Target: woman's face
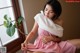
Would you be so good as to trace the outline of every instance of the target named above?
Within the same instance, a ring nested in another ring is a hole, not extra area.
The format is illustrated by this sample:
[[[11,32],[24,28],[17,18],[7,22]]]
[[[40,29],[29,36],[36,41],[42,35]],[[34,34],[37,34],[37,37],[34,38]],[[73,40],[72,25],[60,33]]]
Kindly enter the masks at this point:
[[[51,19],[55,14],[53,11],[52,7],[51,6],[47,4],[44,10],[44,15],[49,18]]]

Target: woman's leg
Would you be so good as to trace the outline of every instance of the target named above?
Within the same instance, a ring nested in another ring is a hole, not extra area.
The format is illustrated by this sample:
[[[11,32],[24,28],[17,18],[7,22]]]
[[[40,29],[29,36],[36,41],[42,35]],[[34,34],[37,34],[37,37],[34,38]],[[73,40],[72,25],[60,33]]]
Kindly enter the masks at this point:
[[[68,42],[69,42],[75,46],[76,46],[77,49],[80,49],[80,39],[74,39],[72,40],[68,40]]]

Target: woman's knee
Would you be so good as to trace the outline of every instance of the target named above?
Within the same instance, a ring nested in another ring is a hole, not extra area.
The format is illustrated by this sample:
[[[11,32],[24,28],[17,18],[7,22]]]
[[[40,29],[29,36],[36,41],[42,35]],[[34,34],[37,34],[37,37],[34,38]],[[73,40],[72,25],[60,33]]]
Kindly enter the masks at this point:
[[[74,39],[72,40],[68,40],[68,42],[75,46],[77,49],[80,49],[80,39]]]

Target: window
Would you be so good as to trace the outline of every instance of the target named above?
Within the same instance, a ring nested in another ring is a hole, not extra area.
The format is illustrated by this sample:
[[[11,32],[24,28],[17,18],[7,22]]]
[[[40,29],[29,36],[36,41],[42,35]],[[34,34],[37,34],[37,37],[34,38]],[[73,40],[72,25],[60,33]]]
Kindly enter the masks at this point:
[[[15,20],[14,11],[13,11],[13,7],[11,3],[11,0],[7,0],[3,2],[3,0],[1,0],[1,2],[0,2],[0,14],[1,16],[0,17],[2,17],[0,18],[0,32],[1,32],[0,38],[1,37],[2,42],[4,46],[6,44],[20,37],[18,36],[18,33],[16,28],[16,33],[14,34],[14,36],[10,37],[7,35],[7,33],[6,33],[6,28],[4,27],[3,22],[4,22],[4,16],[5,14],[8,15],[9,17],[11,17],[12,21]],[[6,4],[6,5],[5,5]],[[6,38],[5,38],[6,37]],[[5,38],[5,39],[4,38]]]
[[[0,0],[0,30],[1,34],[0,35],[3,45],[7,47],[7,52],[10,53],[15,53],[15,50],[16,52],[19,48],[20,50],[20,46],[23,41],[24,41],[25,37],[23,34],[21,34],[16,28],[16,33],[11,37],[9,37],[6,33],[6,29],[3,25],[4,18],[3,18],[6,13],[10,18],[11,16],[12,21],[13,19],[13,24],[16,20],[17,22],[18,17],[21,16],[20,8],[19,5],[18,0],[7,0],[3,1],[5,0]],[[20,27],[17,28],[21,29],[22,32],[24,32],[23,25],[22,23]],[[14,20],[15,20],[15,21],[14,22]],[[0,44],[0,46],[1,46],[1,45]]]

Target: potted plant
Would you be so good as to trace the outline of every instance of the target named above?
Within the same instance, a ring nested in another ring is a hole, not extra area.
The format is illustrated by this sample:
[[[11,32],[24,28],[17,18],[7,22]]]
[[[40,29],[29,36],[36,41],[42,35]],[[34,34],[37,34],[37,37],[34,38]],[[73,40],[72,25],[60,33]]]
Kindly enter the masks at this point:
[[[18,25],[19,27],[24,18],[21,16],[19,16],[17,21],[13,20],[15,21],[14,25],[12,22],[13,22],[10,17],[9,17],[6,15],[4,15],[4,25],[7,29],[6,28],[6,32],[11,38],[13,36],[15,32],[15,28],[19,29],[17,30],[21,32],[19,33],[22,33],[24,35],[25,35],[18,27]]]
[[[15,29],[19,29],[17,30],[24,35],[26,34],[24,33],[17,27],[21,26],[21,22],[22,22],[24,18],[21,16],[19,16],[17,21],[13,20],[12,22],[11,18],[6,15],[4,15],[4,23],[1,25],[4,25],[6,28],[6,32],[8,36],[12,37],[14,35],[15,31]],[[0,42],[1,46],[0,49],[0,53],[3,53],[1,52],[6,53],[6,50],[7,52],[5,45],[4,47],[1,39],[1,36],[0,38]],[[15,23],[11,23],[14,21],[15,21]]]

